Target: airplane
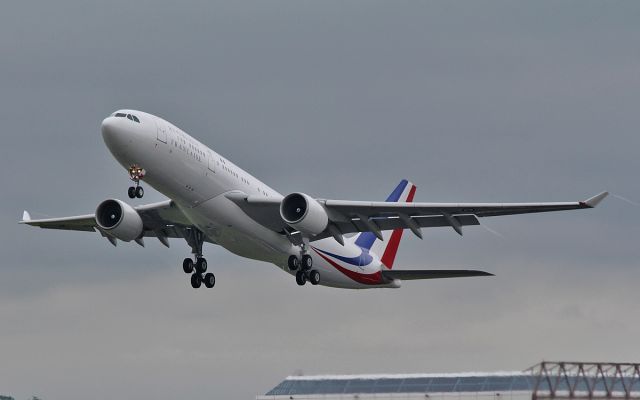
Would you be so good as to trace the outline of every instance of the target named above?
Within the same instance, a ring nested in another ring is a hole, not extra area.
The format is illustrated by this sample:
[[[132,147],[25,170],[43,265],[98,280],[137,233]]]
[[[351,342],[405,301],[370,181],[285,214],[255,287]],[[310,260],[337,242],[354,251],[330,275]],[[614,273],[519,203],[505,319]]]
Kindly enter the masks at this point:
[[[493,274],[476,270],[399,270],[393,268],[400,241],[406,228],[422,240],[422,228],[449,227],[462,236],[464,226],[479,225],[482,217],[593,208],[609,194],[605,191],[584,201],[533,203],[429,203],[413,202],[417,187],[407,180],[401,180],[385,201],[360,201],[320,199],[298,191],[284,196],[166,120],[142,111],[123,109],[110,114],[101,124],[102,138],[115,159],[126,169],[133,184],[127,192],[129,198],[143,198],[144,190],[139,182],[144,181],[168,198],[164,201],[134,207],[119,199],[107,199],[99,204],[94,213],[61,218],[33,219],[26,210],[20,223],[48,229],[98,232],[115,246],[119,241],[136,243],[144,247],[144,237],[154,237],[169,248],[169,238],[183,238],[191,248],[192,256],[184,259],[182,269],[190,278],[192,288],[215,286],[215,277],[203,256],[204,242],[219,245],[239,256],[271,263],[294,276],[298,285],[310,284],[349,289],[398,288],[404,280],[488,276]]]

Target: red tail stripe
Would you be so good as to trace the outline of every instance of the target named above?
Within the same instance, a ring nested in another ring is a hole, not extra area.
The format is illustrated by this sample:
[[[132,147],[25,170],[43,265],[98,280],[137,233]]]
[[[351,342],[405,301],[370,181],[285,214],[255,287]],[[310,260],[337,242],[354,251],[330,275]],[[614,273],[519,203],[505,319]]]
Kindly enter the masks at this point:
[[[382,264],[386,266],[388,269],[392,269],[395,258],[403,232],[403,229],[395,229],[392,233],[387,246],[383,255],[381,259]]]
[[[412,185],[412,188],[411,188],[407,198],[406,202],[412,202],[416,191],[416,186],[414,185]]]
[[[388,269],[392,269],[393,265],[399,246],[403,233],[403,229],[395,229],[392,234],[388,242],[387,246],[381,259],[382,264],[386,266]],[[408,195],[406,202],[412,202],[416,191],[416,186],[413,184]]]

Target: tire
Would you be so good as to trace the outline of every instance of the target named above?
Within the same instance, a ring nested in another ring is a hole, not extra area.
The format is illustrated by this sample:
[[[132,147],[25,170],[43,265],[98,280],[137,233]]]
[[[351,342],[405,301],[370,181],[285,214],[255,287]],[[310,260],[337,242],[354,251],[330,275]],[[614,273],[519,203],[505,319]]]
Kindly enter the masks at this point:
[[[191,277],[191,286],[195,289],[200,288],[200,287],[202,283],[202,277],[198,274],[193,274]]]
[[[192,259],[190,258],[185,258],[183,261],[183,271],[188,274],[190,274],[193,272],[194,268],[194,264]]]
[[[304,286],[307,280],[305,273],[302,271],[298,271],[296,274],[296,283],[300,286]]]
[[[318,285],[320,281],[320,274],[317,270],[313,270],[309,272],[309,280],[312,285]]]
[[[294,255],[290,255],[288,259],[288,266],[291,271],[294,271],[298,269],[300,264],[299,258]]]
[[[203,279],[204,283],[207,288],[213,288],[215,285],[215,275],[212,273],[206,273]]]
[[[304,255],[302,258],[302,266],[304,270],[308,270],[312,268],[313,264],[313,260],[311,256],[309,255]]]
[[[144,191],[143,187],[139,186],[135,188],[135,197],[140,198],[142,198],[144,195]]]
[[[207,270],[207,262],[205,258],[198,258],[195,265],[195,270],[200,274],[202,274],[206,272]]]
[[[128,188],[128,197],[132,199],[136,197],[136,188],[132,186]]]

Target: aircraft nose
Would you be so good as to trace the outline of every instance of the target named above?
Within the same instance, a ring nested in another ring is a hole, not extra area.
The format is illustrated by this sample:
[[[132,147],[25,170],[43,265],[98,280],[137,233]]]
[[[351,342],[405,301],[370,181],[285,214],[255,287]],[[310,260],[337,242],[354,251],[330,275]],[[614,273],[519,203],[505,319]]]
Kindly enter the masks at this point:
[[[101,131],[103,136],[107,135],[111,135],[115,129],[115,123],[114,118],[110,116],[104,119],[101,124]]]
[[[121,125],[123,124],[122,118],[118,118],[113,116],[109,116],[102,121],[101,127],[101,131],[104,141],[109,148],[113,149],[119,147],[126,146],[127,142],[128,142],[127,137],[128,136],[125,127]]]

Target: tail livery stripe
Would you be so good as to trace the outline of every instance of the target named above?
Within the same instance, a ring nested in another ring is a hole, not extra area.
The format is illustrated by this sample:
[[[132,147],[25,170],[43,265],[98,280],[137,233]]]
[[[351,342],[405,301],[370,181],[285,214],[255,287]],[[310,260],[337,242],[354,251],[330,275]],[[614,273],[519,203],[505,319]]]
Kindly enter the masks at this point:
[[[408,181],[404,178],[388,197],[385,202],[395,202],[399,201],[401,195],[404,191],[407,185],[408,185]]]
[[[395,229],[393,232],[381,259],[382,264],[388,268],[388,269],[392,269],[393,265],[399,246],[404,230],[402,229]],[[416,186],[412,186],[409,194],[406,201],[408,202],[412,202],[416,191]]]
[[[380,271],[370,274],[365,274],[350,270],[341,266],[329,258],[312,247],[313,250],[321,257],[336,269],[354,281],[362,284],[369,285],[378,285],[383,283],[382,271]]]
[[[355,242],[355,244],[362,248],[370,250],[374,243],[376,239],[375,233],[369,232],[362,232],[358,237]],[[408,180],[403,179],[388,197],[386,200],[388,202],[397,202],[408,184]],[[411,191],[415,192],[415,186],[413,186]]]
[[[373,261],[373,257],[369,253],[362,249],[360,255],[355,257],[348,257],[342,256],[325,251],[317,248],[313,246],[310,247],[317,252],[321,252],[328,256],[332,257],[338,260],[351,265],[360,267],[369,265]]]

